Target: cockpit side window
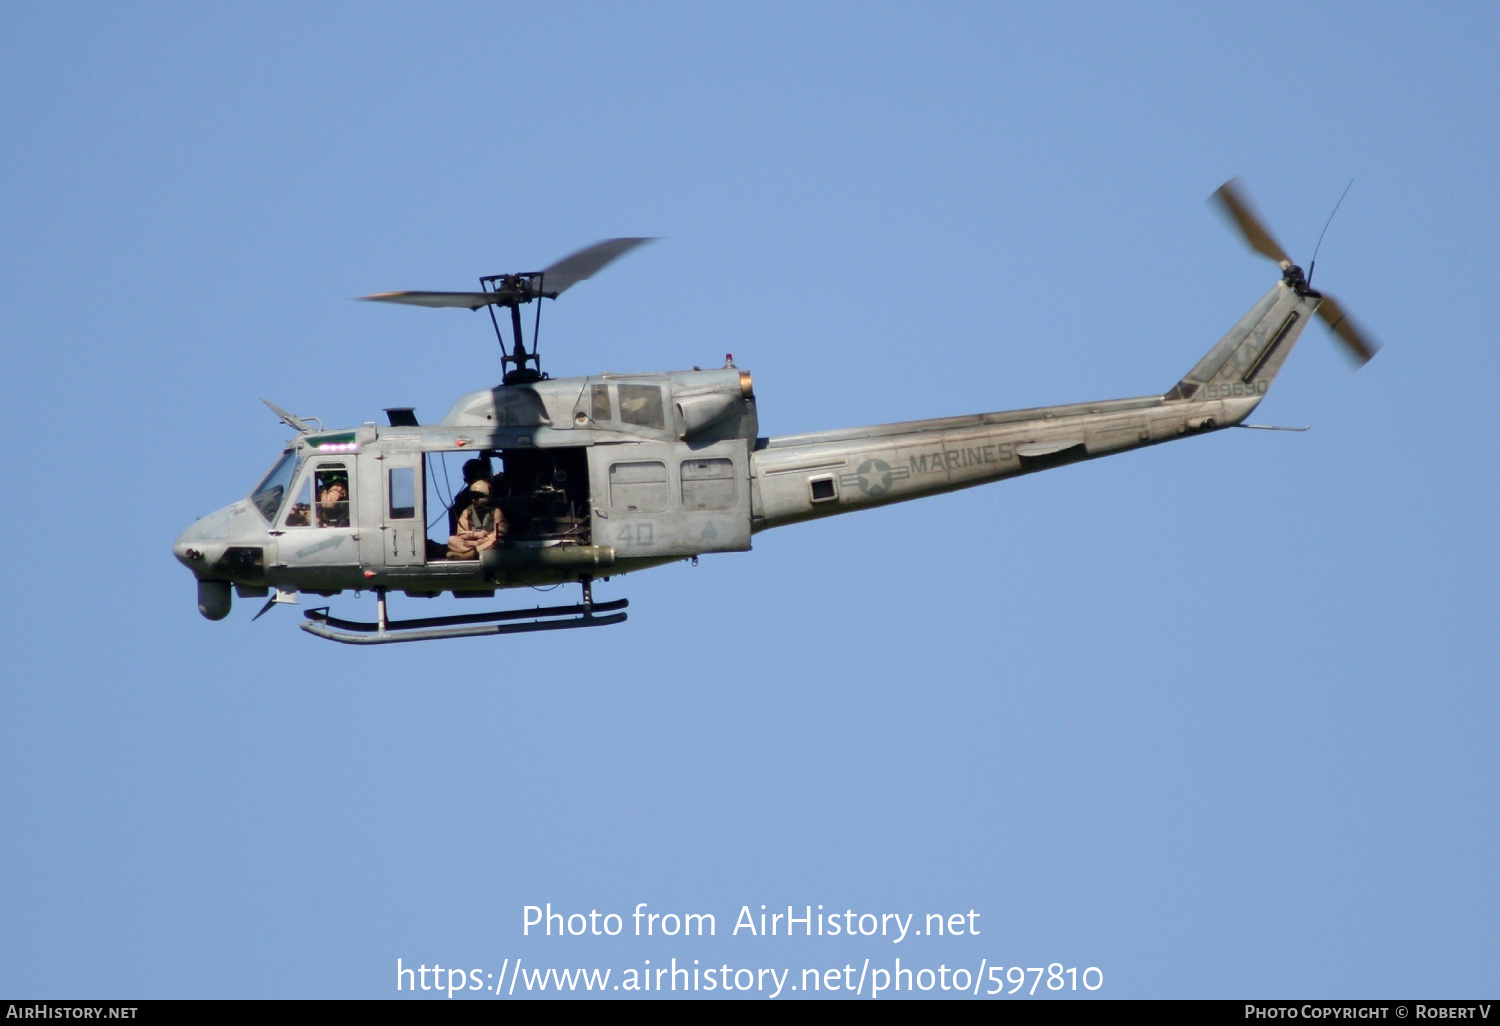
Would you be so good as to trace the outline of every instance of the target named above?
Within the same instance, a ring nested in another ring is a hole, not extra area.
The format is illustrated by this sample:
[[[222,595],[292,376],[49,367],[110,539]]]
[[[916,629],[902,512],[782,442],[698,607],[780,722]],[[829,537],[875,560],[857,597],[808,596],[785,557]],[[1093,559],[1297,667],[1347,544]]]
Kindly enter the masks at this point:
[[[350,494],[349,475],[346,465],[342,463],[324,463],[319,465],[314,476],[314,487],[317,497],[315,508],[317,527],[350,527]]]
[[[341,462],[319,462],[304,476],[293,500],[287,507],[283,522],[284,527],[351,527],[351,491],[348,464]]]
[[[308,477],[303,479],[301,487],[289,507],[284,520],[284,527],[311,527],[312,495],[312,478]]]
[[[300,462],[292,452],[286,452],[250,495],[252,503],[267,521],[273,521],[281,505],[286,491],[294,476]]]

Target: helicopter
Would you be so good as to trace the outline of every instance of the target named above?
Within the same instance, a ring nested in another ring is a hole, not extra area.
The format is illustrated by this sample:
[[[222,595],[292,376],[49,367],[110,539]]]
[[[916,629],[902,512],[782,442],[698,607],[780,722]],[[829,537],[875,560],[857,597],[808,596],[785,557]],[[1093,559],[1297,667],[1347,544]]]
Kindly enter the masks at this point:
[[[461,396],[437,424],[420,424],[412,408],[387,408],[387,424],[330,430],[263,400],[295,434],[249,496],[196,521],[174,542],[173,553],[197,578],[199,612],[210,621],[228,616],[234,595],[269,599],[255,617],[301,596],[373,591],[377,601],[374,622],[336,618],[327,606],[308,609],[300,628],[318,637],[346,644],[379,644],[603,626],[625,621],[628,600],[594,601],[593,582],[714,553],[749,551],[755,534],[772,528],[942,493],[1232,427],[1303,430],[1247,423],[1313,315],[1321,318],[1360,365],[1372,358],[1377,347],[1283,251],[1233,179],[1210,197],[1253,250],[1279,264],[1282,276],[1178,382],[1163,394],[770,437],[760,435],[752,376],[729,357],[719,369],[553,378],[542,372],[538,347],[542,306],[650,239],[605,239],[539,271],[481,277],[478,292],[389,292],[360,297],[372,301],[488,312],[502,351],[502,383]],[[490,598],[498,590],[580,584],[582,600],[574,604],[403,619],[389,617],[388,596]],[[449,457],[464,460],[466,488],[456,492],[446,470]],[[522,309],[536,303],[528,349]]]

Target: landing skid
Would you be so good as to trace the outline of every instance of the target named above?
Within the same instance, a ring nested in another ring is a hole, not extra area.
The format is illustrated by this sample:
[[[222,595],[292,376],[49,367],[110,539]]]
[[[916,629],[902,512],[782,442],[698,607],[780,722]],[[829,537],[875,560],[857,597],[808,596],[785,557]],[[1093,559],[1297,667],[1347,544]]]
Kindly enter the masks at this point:
[[[370,645],[604,626],[626,621],[627,598],[601,603],[592,602],[591,589],[585,584],[584,604],[401,620],[388,620],[385,615],[386,597],[383,589],[377,589],[378,622],[351,621],[333,617],[327,607],[307,610],[307,620],[300,625],[303,630],[322,638],[346,644]]]

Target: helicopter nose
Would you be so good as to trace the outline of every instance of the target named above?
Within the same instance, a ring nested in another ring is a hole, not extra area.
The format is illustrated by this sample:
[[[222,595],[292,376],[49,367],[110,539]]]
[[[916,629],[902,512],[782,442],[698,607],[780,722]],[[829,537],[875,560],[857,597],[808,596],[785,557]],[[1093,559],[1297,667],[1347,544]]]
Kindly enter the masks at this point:
[[[173,544],[173,555],[197,575],[223,555],[233,522],[236,516],[238,503],[222,508],[196,521],[180,534]]]
[[[203,565],[206,554],[201,547],[195,547],[192,542],[187,536],[188,532],[184,532],[173,545],[172,550],[176,559],[191,570]]]
[[[209,540],[204,535],[200,520],[181,533],[172,545],[173,556],[186,567],[196,572],[206,568],[208,561]]]
[[[225,507],[197,521],[180,534],[172,546],[174,557],[195,574],[198,586],[198,610],[208,620],[222,620],[230,611],[232,600],[231,581],[214,577],[212,568],[224,557],[243,503],[237,503]]]

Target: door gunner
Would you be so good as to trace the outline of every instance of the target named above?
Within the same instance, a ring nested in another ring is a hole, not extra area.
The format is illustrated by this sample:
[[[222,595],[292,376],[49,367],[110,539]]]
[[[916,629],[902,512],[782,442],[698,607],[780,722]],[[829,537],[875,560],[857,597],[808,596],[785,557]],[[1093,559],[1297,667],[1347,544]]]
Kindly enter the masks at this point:
[[[471,502],[459,516],[456,530],[449,540],[447,558],[465,560],[478,558],[480,552],[502,546],[506,531],[506,526],[503,514],[491,504],[489,482],[477,479],[468,487],[473,497]]]

